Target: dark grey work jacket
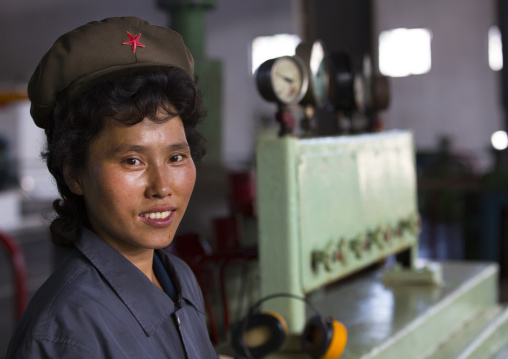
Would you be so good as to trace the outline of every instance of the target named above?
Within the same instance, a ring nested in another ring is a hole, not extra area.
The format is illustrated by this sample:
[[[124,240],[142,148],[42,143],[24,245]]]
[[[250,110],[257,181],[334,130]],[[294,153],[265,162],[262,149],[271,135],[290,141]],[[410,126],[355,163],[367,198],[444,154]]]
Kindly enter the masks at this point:
[[[217,358],[207,332],[202,294],[195,278],[188,266],[181,260],[161,250],[157,252],[178,290],[179,296],[177,305],[128,260],[92,232],[84,228],[81,238],[76,241],[76,247],[33,297],[15,331],[8,348],[7,358],[70,358],[74,359],[109,358],[185,358],[194,359]]]

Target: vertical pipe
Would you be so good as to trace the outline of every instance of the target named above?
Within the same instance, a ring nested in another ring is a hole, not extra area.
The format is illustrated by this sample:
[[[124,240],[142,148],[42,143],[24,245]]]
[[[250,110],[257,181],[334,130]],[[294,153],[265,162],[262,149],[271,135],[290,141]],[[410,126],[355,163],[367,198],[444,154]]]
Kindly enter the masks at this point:
[[[25,260],[20,246],[10,237],[4,233],[0,233],[0,243],[2,243],[7,251],[10,257],[15,279],[14,283],[16,295],[15,299],[16,307],[16,322],[20,319],[26,307],[28,298],[27,288],[26,267]]]
[[[195,58],[200,59],[205,57],[205,13],[211,8],[215,7],[215,0],[158,0],[158,5],[162,8],[167,9],[171,16],[171,25],[170,27],[182,35],[188,48]]]
[[[205,54],[206,34],[206,27],[205,16],[207,11],[215,7],[216,0],[158,0],[158,5],[169,13],[171,22],[170,27],[182,35],[186,44],[193,56],[195,61],[195,74],[199,81],[198,87],[205,95],[203,99],[204,104],[207,111],[207,120],[200,125],[200,130],[207,139],[207,154],[204,162],[211,164],[220,164],[221,160],[222,136],[222,63],[218,60],[207,59]]]

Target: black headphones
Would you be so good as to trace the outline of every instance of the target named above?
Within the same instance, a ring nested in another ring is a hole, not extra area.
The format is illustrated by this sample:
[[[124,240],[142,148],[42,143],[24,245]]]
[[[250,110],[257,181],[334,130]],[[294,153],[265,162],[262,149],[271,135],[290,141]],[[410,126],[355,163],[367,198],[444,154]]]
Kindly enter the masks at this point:
[[[281,297],[288,297],[304,301],[316,314],[306,324],[301,337],[301,343],[302,351],[308,354],[313,358],[326,359],[336,359],[341,355],[345,348],[347,340],[347,331],[343,324],[332,318],[324,318],[314,305],[306,299],[296,295],[285,293],[279,293],[262,298],[251,307],[246,317],[232,327],[231,343],[237,353],[247,358],[262,358],[279,349],[283,344],[287,335],[287,325],[284,319],[278,314],[273,312],[255,313],[262,303],[271,299]],[[246,342],[246,334],[252,334],[256,336],[250,346]]]

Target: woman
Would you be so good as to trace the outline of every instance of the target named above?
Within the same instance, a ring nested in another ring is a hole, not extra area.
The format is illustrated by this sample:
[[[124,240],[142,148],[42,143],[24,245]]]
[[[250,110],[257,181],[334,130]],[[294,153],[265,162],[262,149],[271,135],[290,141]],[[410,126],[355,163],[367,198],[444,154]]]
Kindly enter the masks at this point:
[[[48,144],[44,155],[62,198],[53,203],[57,216],[50,226],[52,240],[57,244],[75,248],[33,297],[10,342],[6,358],[217,358],[207,333],[202,295],[193,274],[185,263],[161,250],[171,243],[187,206],[194,185],[196,172],[194,163],[204,154],[203,139],[195,128],[203,116],[201,97],[193,81],[193,59],[179,35],[168,29],[151,25],[137,17],[107,19],[87,24],[60,37],[40,62],[29,83],[32,117],[37,125],[45,129]]]

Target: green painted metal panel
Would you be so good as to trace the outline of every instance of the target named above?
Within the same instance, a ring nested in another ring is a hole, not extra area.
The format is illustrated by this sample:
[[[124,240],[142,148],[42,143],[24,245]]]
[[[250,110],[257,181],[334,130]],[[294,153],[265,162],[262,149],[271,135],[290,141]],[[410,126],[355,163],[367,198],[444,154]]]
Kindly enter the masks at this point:
[[[498,269],[496,265],[487,263],[442,262],[445,285],[441,287],[432,286],[408,285],[389,287],[383,285],[380,280],[382,269],[374,270],[341,285],[329,287],[323,292],[312,296],[312,300],[324,315],[334,316],[344,324],[348,331],[348,343],[340,359],[411,359],[492,358],[489,354],[496,350],[506,337],[506,312],[494,319],[492,334],[482,340],[482,326],[475,328],[472,323],[487,311],[499,311],[497,296]],[[293,337],[286,347],[289,353],[279,352],[266,357],[270,359],[311,358],[307,355],[294,353],[299,347],[298,337]],[[442,345],[454,341],[453,348]],[[465,349],[470,342],[475,350]],[[492,319],[493,312],[489,314],[485,321]],[[465,336],[469,341],[462,340],[461,336]]]
[[[354,355],[350,356],[344,355],[344,359],[352,358],[363,359],[373,358],[380,359],[407,358],[421,359],[426,358],[430,348],[439,344],[441,340],[461,331],[466,324],[475,318],[485,309],[496,305],[497,297],[497,268],[493,265],[484,267],[482,272],[474,277],[468,278],[457,287],[448,296],[443,298],[431,307],[425,307],[417,301],[411,303],[415,308],[404,307],[403,302],[399,302],[395,308],[402,315],[408,315],[416,309],[421,313],[408,325],[397,329],[390,339],[367,354],[360,356]],[[406,285],[405,291],[411,290],[417,293],[417,288]],[[446,288],[435,291],[436,294],[446,293]],[[447,285],[454,288],[449,278]],[[467,271],[465,265],[462,270]]]
[[[297,140],[289,137],[273,141],[269,140],[260,142],[258,146],[257,157],[258,164],[257,175],[259,214],[259,245],[261,292],[262,298],[268,294],[284,292],[301,296],[300,249],[297,243],[286,239],[299,237],[299,229],[298,224],[299,218],[296,191],[296,164],[295,160]],[[287,319],[291,331],[301,331],[305,322],[305,306],[302,302],[295,300],[276,299],[268,303],[264,307],[275,311]],[[299,313],[296,317],[293,313]]]
[[[417,216],[416,201],[416,182],[413,143],[411,134],[407,132],[388,132],[381,134],[370,134],[358,136],[304,140],[299,141],[298,178],[301,235],[302,241],[301,262],[303,266],[303,290],[308,292],[364,267],[389,255],[408,247],[417,242],[417,232],[401,231],[400,236],[394,235],[401,222]],[[317,267],[312,265],[312,253],[335,247],[335,255],[340,255],[342,260],[335,260],[333,264],[327,268],[320,262]],[[385,232],[390,229],[394,234],[391,240],[369,238],[377,231]]]
[[[263,296],[279,292],[303,295],[367,266],[387,256],[408,248],[416,250],[418,238],[416,204],[416,182],[412,134],[403,130],[376,134],[310,139],[299,139],[292,137],[261,140],[257,147],[257,170],[260,249],[261,292]],[[284,299],[278,304],[268,306],[288,317],[289,331],[298,332],[305,320],[303,305],[293,300]]]
[[[489,326],[492,321],[502,312],[502,308],[499,306],[493,306],[482,310],[478,310],[474,318],[463,323],[459,330],[455,332],[450,336],[438,340],[435,347],[430,347],[427,355],[424,356],[425,359],[443,359],[458,358],[464,350],[478,335],[484,328]]]
[[[317,298],[313,301],[326,315],[332,315],[344,323],[348,330],[348,344],[341,359],[391,359],[398,358],[413,359],[434,358],[431,354],[443,341],[447,341],[455,335],[460,335],[466,326],[484,311],[497,305],[497,292],[498,270],[497,265],[486,263],[442,262],[445,285],[441,287],[414,285],[387,287],[380,283],[381,271],[373,272],[356,280],[329,290],[322,299]]]
[[[504,308],[504,310],[495,318],[491,321],[490,325],[477,336],[464,351],[461,355],[456,358],[461,359],[480,359],[500,357],[498,353],[508,342],[508,309]]]

